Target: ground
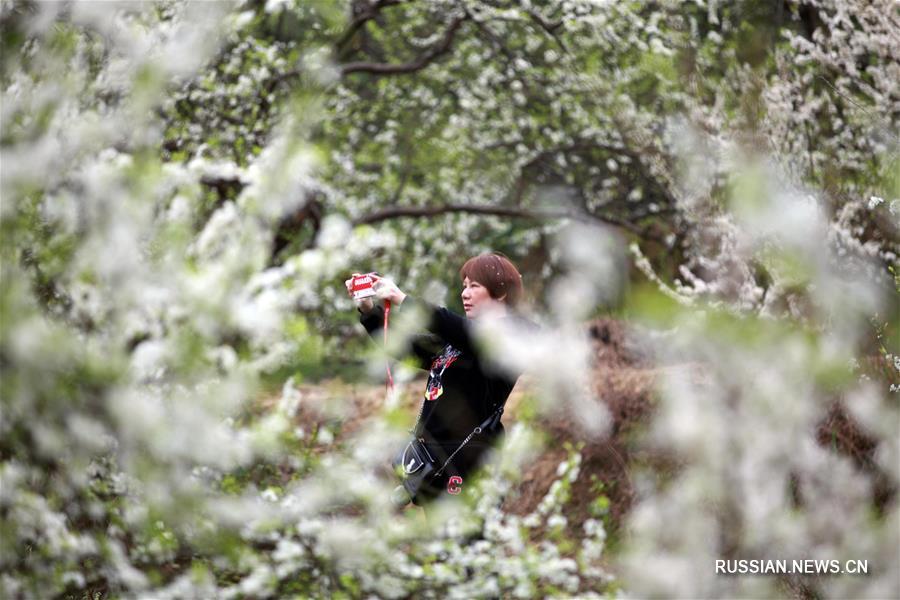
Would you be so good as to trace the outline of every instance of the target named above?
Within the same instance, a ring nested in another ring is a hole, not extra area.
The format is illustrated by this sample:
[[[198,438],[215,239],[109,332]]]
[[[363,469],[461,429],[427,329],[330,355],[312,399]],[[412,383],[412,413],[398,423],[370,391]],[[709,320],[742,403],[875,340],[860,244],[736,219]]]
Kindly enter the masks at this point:
[[[553,440],[570,442],[571,446],[581,447],[582,459],[581,473],[573,488],[569,507],[566,511],[570,533],[579,536],[584,520],[591,517],[603,518],[612,534],[618,529],[633,500],[633,488],[628,476],[628,467],[635,458],[632,436],[648,418],[653,406],[653,386],[662,369],[653,365],[647,354],[631,341],[622,322],[609,319],[600,319],[584,325],[593,345],[592,376],[591,381],[593,396],[608,407],[611,418],[610,435],[599,438],[586,434],[577,419],[567,415],[545,415],[538,418],[538,424]],[[341,420],[335,444],[348,440],[384,406],[386,388],[375,385],[353,385],[348,387],[336,382],[323,385],[300,385],[304,400],[298,418],[299,424],[309,429],[319,424]],[[526,466],[516,492],[505,500],[504,508],[514,514],[524,515],[533,510],[544,496],[555,478],[558,465],[566,458],[568,451],[563,443],[555,443],[544,448],[539,457]],[[532,392],[533,383],[527,375],[520,379],[509,400],[503,420],[508,429],[517,420],[524,399]],[[415,379],[400,386],[400,406],[414,418],[425,379]],[[350,403],[350,410],[339,410],[326,400],[335,395]],[[646,455],[638,455],[643,460],[650,460]],[[335,413],[342,413],[344,417],[335,417]]]
[[[628,474],[640,468],[659,477],[670,477],[679,466],[672,457],[653,453],[637,442],[655,410],[655,384],[671,370],[686,370],[691,377],[703,379],[702,367],[694,364],[662,364],[648,349],[662,341],[647,342],[647,335],[617,320],[605,318],[586,323],[584,327],[592,345],[590,389],[593,398],[605,406],[610,416],[608,436],[589,435],[577,418],[569,414],[544,414],[537,418],[537,424],[553,442],[545,445],[538,457],[525,466],[516,491],[505,499],[503,508],[514,514],[524,515],[534,510],[556,478],[557,467],[568,456],[567,446],[580,448],[583,463],[565,512],[568,532],[572,537],[580,537],[584,520],[593,517],[603,519],[612,544],[621,539],[624,519],[634,502],[635,489]],[[297,418],[300,425],[308,428],[325,422],[340,423],[334,443],[343,443],[382,410],[385,400],[385,387],[377,385],[347,385],[334,382],[330,384],[301,386],[304,402]],[[819,441],[854,458],[863,469],[871,469],[874,444],[849,417],[837,399],[819,426]],[[535,386],[526,374],[520,380],[509,399],[503,420],[508,430],[517,420]],[[417,412],[425,380],[420,378],[401,384],[399,405],[411,421]],[[890,486],[886,477],[878,476],[875,503],[880,508],[895,499],[897,490]],[[335,396],[350,405],[337,408],[332,404]]]

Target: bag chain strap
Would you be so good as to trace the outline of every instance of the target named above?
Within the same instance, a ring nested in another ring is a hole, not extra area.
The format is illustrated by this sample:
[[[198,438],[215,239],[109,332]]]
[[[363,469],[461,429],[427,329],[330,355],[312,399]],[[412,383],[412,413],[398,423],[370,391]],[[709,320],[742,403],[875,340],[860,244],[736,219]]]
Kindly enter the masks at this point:
[[[423,398],[419,413],[415,424],[413,428],[409,430],[409,433],[417,437],[418,435],[418,431],[419,427],[427,400]]]
[[[465,445],[476,435],[482,433],[484,427],[485,427],[499,415],[502,415],[503,410],[503,406],[501,405],[483,422],[473,430],[457,448],[446,460],[439,470],[435,472],[433,477],[435,478],[439,477],[458,452],[462,450]]]
[[[481,434],[484,428],[499,415],[502,415],[504,408],[502,403],[489,417],[472,431],[445,461],[439,470],[435,472],[434,477],[440,476],[444,470],[449,464],[458,452],[460,452],[475,435]],[[414,437],[418,437],[418,431],[427,401],[427,399],[423,399],[417,419],[413,429],[409,430]]]

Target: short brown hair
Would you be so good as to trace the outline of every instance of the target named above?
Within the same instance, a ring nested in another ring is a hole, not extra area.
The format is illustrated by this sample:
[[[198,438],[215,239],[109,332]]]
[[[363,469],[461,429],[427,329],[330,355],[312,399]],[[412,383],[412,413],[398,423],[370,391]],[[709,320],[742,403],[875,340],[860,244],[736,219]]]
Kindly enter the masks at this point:
[[[513,263],[505,255],[495,252],[478,255],[468,259],[459,271],[461,281],[468,278],[481,284],[488,290],[490,296],[495,299],[505,298],[505,302],[512,307],[516,307],[521,300],[523,293],[522,279],[521,275]]]

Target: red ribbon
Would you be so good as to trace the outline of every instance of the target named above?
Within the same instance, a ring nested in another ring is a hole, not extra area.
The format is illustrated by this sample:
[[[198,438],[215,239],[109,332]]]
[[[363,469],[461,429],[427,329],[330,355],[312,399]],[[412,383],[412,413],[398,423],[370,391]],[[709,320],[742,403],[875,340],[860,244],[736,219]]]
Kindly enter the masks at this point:
[[[388,299],[384,299],[384,321],[383,326],[385,347],[387,347],[388,337],[388,330],[389,316],[391,308],[391,301]],[[390,366],[390,360],[386,358],[387,382],[387,388],[388,392],[393,391],[393,381]]]

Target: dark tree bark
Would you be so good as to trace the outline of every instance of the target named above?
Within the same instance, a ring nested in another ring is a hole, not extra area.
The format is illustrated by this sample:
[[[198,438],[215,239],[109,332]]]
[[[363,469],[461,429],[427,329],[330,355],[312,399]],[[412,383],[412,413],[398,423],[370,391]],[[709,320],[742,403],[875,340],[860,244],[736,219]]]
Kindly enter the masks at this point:
[[[321,200],[321,194],[317,192],[311,192],[302,206],[292,213],[282,218],[277,227],[273,241],[270,263],[275,265],[279,260],[279,254],[295,240],[297,235],[301,234],[306,224],[310,225],[310,246],[314,243],[321,226],[323,215],[323,206]]]

